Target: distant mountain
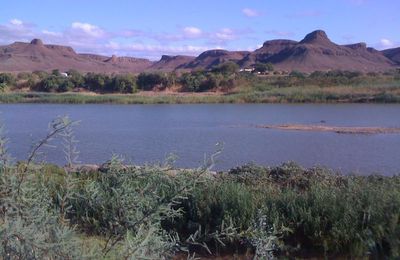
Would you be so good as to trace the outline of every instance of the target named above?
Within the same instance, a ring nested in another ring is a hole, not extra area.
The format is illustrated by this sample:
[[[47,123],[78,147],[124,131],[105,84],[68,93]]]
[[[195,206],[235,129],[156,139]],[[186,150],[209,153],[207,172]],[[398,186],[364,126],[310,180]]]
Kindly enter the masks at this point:
[[[161,59],[157,62],[154,63],[150,68],[150,69],[154,70],[171,71],[177,69],[182,69],[186,66],[184,65],[191,63],[196,57],[191,56],[187,56],[181,55],[175,56],[163,55]]]
[[[250,66],[257,62],[271,62],[276,69],[289,71],[296,70],[306,72],[310,72],[318,70],[324,71],[329,70],[336,70],[379,71],[387,70],[393,67],[395,64],[381,53],[373,48],[367,48],[366,44],[362,43],[347,45],[338,45],[330,41],[328,37],[324,31],[318,30],[307,35],[304,39],[299,42],[284,40],[267,41],[260,49],[253,52],[239,63],[243,66]]]
[[[93,54],[78,54],[71,47],[45,44],[37,38],[28,43],[16,42],[12,44],[0,47],[0,71],[17,72],[23,71],[46,70],[58,69],[64,71],[72,68],[82,72],[122,73],[129,72],[136,73],[146,71],[164,71],[209,69],[215,66],[228,61],[234,62],[243,68],[251,67],[258,63],[272,63],[277,70],[310,72],[318,70],[324,71],[329,70],[376,71],[383,71],[400,66],[400,48],[391,49],[380,51],[367,47],[365,43],[360,43],[345,45],[339,45],[332,42],[324,31],[318,30],[307,35],[299,42],[291,40],[274,40],[266,41],[262,47],[252,52],[246,51],[208,50],[196,57],[179,55],[175,56],[163,55],[159,61],[154,62],[144,59],[129,57],[105,56]]]
[[[238,51],[216,50],[210,50],[202,53],[192,61],[188,63],[181,66],[181,68],[192,69],[209,69],[213,67],[222,63],[229,62],[227,61],[237,62],[237,63],[245,57],[250,54],[250,52],[244,51]]]
[[[55,45],[45,45],[40,39],[35,39],[28,43],[18,42],[4,46],[0,46],[0,71],[18,72],[23,71],[46,70],[58,69],[64,71],[71,69],[75,69],[84,72],[100,72],[104,73],[119,72],[140,72],[152,65],[151,61],[144,59],[140,59],[128,57],[118,57],[114,56],[110,57],[90,54],[78,54],[70,47]]]
[[[392,61],[399,65],[400,65],[400,47],[398,48],[389,49],[382,51],[383,55],[390,59]]]

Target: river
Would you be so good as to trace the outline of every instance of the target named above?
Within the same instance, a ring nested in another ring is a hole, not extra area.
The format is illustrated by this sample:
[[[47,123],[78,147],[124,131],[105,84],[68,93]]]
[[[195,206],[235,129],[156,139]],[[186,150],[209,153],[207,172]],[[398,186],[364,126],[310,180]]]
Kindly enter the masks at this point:
[[[266,165],[277,165],[287,161],[294,161],[306,167],[321,165],[347,173],[365,174],[378,173],[389,175],[400,173],[400,134],[376,134],[372,135],[340,134],[329,132],[309,132],[256,128],[255,125],[298,124],[317,124],[323,121],[325,125],[340,126],[361,126],[400,127],[400,105],[354,104],[221,104],[187,105],[64,105],[42,104],[2,104],[0,108],[0,118],[5,128],[5,134],[9,140],[8,146],[10,154],[17,160],[25,159],[32,145],[46,134],[48,124],[54,117],[66,115],[81,122],[75,129],[80,161],[84,163],[100,163],[109,159],[115,153],[125,158],[125,162],[137,164],[161,162],[172,153],[177,156],[176,167],[196,167],[201,165],[205,158],[215,151],[217,142],[223,143],[223,151],[216,161],[216,169],[227,169],[250,162]],[[56,147],[46,147],[41,159],[61,165],[65,163],[62,146],[55,141]]]

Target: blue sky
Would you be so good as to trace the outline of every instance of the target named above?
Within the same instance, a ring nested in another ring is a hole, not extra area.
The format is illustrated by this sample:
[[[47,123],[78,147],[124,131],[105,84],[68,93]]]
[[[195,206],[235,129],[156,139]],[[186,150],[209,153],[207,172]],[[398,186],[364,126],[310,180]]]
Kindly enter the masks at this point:
[[[178,54],[197,55],[204,50],[218,48],[233,50],[254,50],[267,40],[281,38],[300,40],[308,33],[317,29],[324,29],[332,41],[341,44],[353,43],[362,41],[375,48],[382,49],[400,46],[400,0],[235,0],[196,0],[149,0],[145,1],[123,0],[2,0],[0,22],[0,44],[7,44],[16,41],[29,41],[33,38],[41,38],[46,43],[62,44],[71,46],[79,52],[89,52],[109,55],[114,54],[149,58],[155,60],[159,59],[162,54],[174,55]]]

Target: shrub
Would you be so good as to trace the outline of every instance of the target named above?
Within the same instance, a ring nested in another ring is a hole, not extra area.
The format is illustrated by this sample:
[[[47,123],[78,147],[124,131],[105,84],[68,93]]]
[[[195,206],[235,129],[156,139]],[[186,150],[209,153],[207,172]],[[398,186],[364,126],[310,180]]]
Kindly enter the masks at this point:
[[[139,89],[144,90],[152,90],[156,88],[159,89],[164,89],[169,86],[172,85],[169,79],[167,74],[157,73],[140,73],[137,80],[137,85]]]
[[[0,73],[0,92],[2,92],[7,88],[15,85],[16,84],[16,80],[14,76],[15,75],[13,75],[9,73]]]
[[[127,74],[123,75],[117,75],[112,78],[109,89],[110,92],[129,93],[133,93],[137,91],[136,78],[132,75]]]
[[[213,67],[211,71],[212,72],[216,73],[220,73],[226,76],[228,76],[237,73],[239,69],[239,65],[238,65],[234,62],[229,61],[224,63],[223,63]]]
[[[111,80],[109,76],[104,74],[88,73],[85,75],[84,82],[84,87],[89,90],[92,91],[104,92],[107,91],[107,87],[109,84]]]

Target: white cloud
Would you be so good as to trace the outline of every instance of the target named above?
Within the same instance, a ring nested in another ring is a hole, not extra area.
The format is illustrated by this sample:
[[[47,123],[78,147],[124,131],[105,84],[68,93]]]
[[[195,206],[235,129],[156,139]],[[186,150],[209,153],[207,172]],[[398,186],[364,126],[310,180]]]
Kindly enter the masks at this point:
[[[250,17],[256,17],[261,16],[261,13],[258,11],[254,9],[249,8],[245,8],[241,10],[243,11],[242,12],[245,16]]]
[[[42,33],[45,35],[59,37],[63,36],[62,35],[62,33],[45,30],[42,30]]]
[[[23,22],[21,20],[17,19],[12,19],[11,21],[10,19],[10,24],[17,26],[19,26],[23,25]]]
[[[253,33],[250,29],[237,29],[225,28],[215,31],[206,31],[194,26],[188,26],[177,28],[177,33],[163,33],[145,32],[140,30],[130,29],[112,32],[93,24],[80,22],[75,22],[63,30],[58,30],[46,28],[39,28],[34,25],[18,19],[17,18],[0,25],[0,45],[7,44],[17,41],[29,42],[35,38],[42,39],[45,44],[56,44],[70,46],[75,49],[78,53],[92,53],[96,54],[141,57],[157,60],[162,54],[179,55],[197,55],[209,49],[218,49],[235,40],[246,35]]]
[[[385,48],[389,48],[394,47],[395,43],[394,45],[394,42],[388,39],[384,38],[383,37],[380,41],[380,43],[381,47]]]
[[[233,30],[229,28],[224,28],[219,31],[215,33],[215,37],[220,40],[225,40],[223,41],[230,40],[234,40],[237,36],[234,30]]]
[[[103,37],[105,33],[104,32],[104,31],[97,26],[87,23],[75,22],[71,24],[71,28],[74,30],[76,30],[82,32],[88,35],[89,36],[99,38],[99,37]]]
[[[196,38],[202,36],[203,33],[202,30],[196,27],[185,27],[183,30],[184,35],[191,38]]]
[[[161,55],[189,55],[194,56],[198,55],[206,50],[219,48],[218,46],[196,45],[186,45],[174,46],[162,44],[149,44],[139,43],[125,44],[121,44],[114,42],[110,42],[103,46],[103,50],[99,49],[100,52],[104,51],[109,55],[110,48],[114,54],[121,56],[127,55],[132,56],[139,56],[148,58],[154,60],[158,60]]]

